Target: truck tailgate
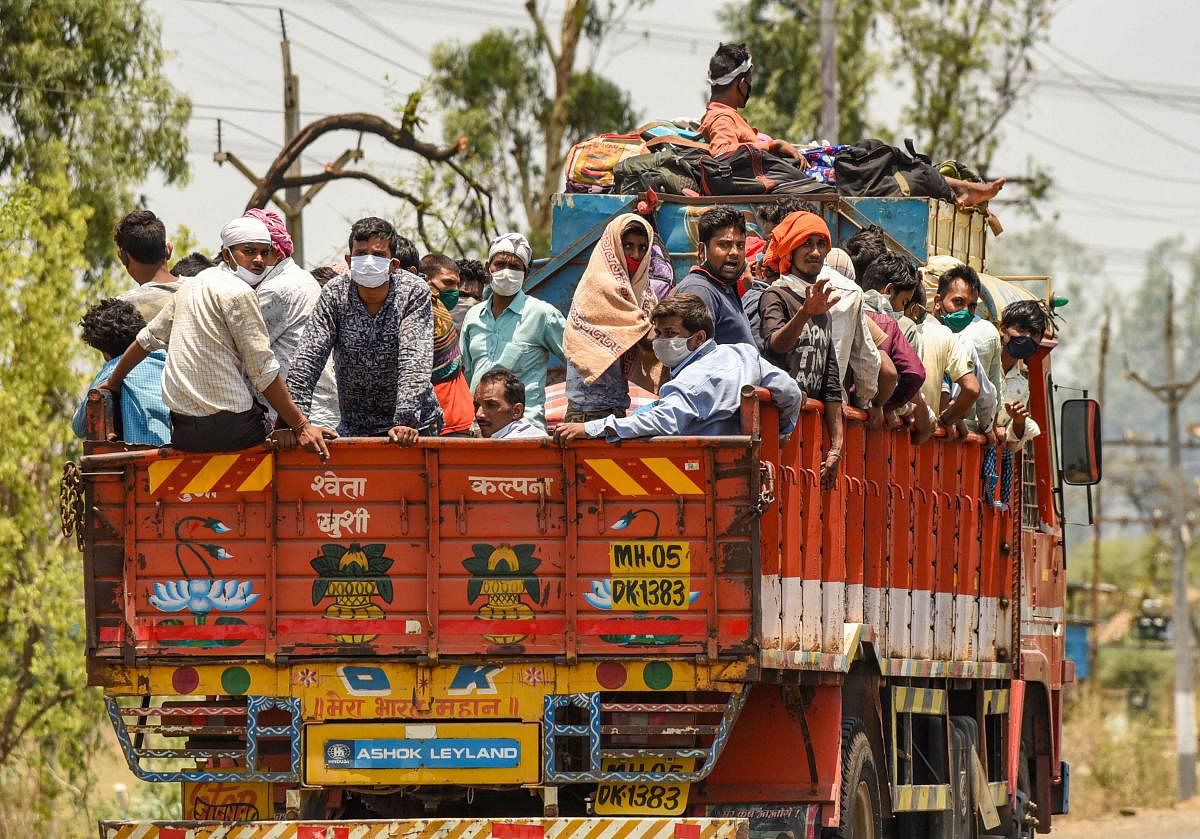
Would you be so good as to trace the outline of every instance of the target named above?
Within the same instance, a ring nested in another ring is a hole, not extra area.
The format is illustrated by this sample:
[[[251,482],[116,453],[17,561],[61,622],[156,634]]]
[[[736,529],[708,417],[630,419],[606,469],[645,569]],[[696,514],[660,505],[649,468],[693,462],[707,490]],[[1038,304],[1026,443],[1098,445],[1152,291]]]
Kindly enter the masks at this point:
[[[564,451],[549,443],[434,440],[406,450],[376,439],[335,440],[327,467],[303,451],[276,453],[263,449],[224,454],[179,454],[169,449],[89,455],[83,462],[88,517],[85,538],[90,647],[95,655],[264,657],[315,654],[439,656],[461,654],[607,655],[659,653],[717,655],[745,653],[749,649],[758,531],[751,503],[756,498],[758,462],[748,437],[662,439],[615,446],[591,441]]]

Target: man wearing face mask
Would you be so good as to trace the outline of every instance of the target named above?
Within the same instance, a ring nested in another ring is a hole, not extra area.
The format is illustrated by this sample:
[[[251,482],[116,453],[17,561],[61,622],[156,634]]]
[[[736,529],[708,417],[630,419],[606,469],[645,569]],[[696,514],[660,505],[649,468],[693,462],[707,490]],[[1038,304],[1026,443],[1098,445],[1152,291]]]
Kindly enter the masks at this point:
[[[434,328],[432,384],[444,416],[442,436],[471,436],[475,414],[472,396],[463,373],[459,330],[453,321],[452,312],[459,300],[459,271],[456,262],[444,254],[432,253],[424,256],[419,263],[419,273],[425,277],[432,295]]]
[[[962,419],[965,429],[983,434],[995,443],[994,424],[999,405],[998,398],[1001,377],[999,336],[993,326],[974,314],[981,292],[981,283],[975,270],[951,257],[936,256],[931,258],[923,270],[926,281],[936,277],[937,289],[934,300],[934,314],[955,336],[963,350],[971,356],[973,368],[979,382],[979,395],[968,407]],[[953,401],[957,396],[957,389],[952,382],[944,382],[943,387]]]
[[[257,219],[241,217],[232,221],[221,230],[221,265],[186,280],[125,353],[102,388],[119,395],[126,375],[153,351],[170,346],[162,379],[163,400],[171,412],[172,446],[188,452],[227,451],[258,445],[266,439],[268,427],[264,411],[246,384],[260,392],[305,448],[328,459],[324,435],[334,433],[310,422],[286,391],[252,285],[259,282],[267,268],[266,258],[271,248],[271,237],[265,225]]]
[[[747,104],[752,92],[752,58],[744,44],[721,43],[710,61],[707,81],[710,86],[710,99],[699,127],[714,156],[733,151],[740,145],[748,145],[780,155],[802,160],[802,155],[795,147],[784,141],[763,138],[738,111]]]
[[[255,290],[270,339],[272,351],[280,365],[280,374],[285,380],[310,314],[320,295],[321,287],[311,274],[292,260],[294,245],[281,216],[272,210],[250,209],[243,215],[262,221],[270,232],[272,247],[266,259],[268,267],[257,281],[251,283]],[[330,361],[323,369],[314,393],[309,417],[315,424],[336,429],[340,420],[333,366]],[[276,420],[272,411],[271,420]]]
[[[1045,308],[1036,300],[1022,300],[1010,304],[1003,310],[1000,328],[1002,347],[1001,361],[1003,370],[1000,411],[996,426],[1004,430],[1006,447],[1015,450],[1040,435],[1040,428],[1028,413],[1029,385],[1023,364],[1037,352],[1049,326]]]
[[[763,359],[753,344],[718,344],[711,339],[715,322],[702,300],[693,294],[673,294],[653,309],[651,319],[654,329],[653,350],[658,359],[671,370],[672,379],[662,386],[658,401],[626,418],[611,416],[582,423],[564,423],[555,428],[555,440],[562,445],[584,437],[614,440],[654,436],[711,436],[740,434],[741,389],[748,385],[768,389],[779,411],[780,432],[786,434],[794,428],[804,397],[793,377]]]
[[[698,222],[698,257],[700,262],[675,288],[671,294],[692,294],[698,296],[714,318],[715,332],[709,335],[719,344],[755,343],[750,327],[750,323],[737,292],[737,284],[745,269],[746,223],[741,212],[732,207],[718,206],[703,213]]]
[[[402,446],[415,445],[419,436],[437,436],[444,420],[431,383],[433,359],[433,320],[430,290],[425,280],[402,266],[418,267],[416,249],[383,219],[368,217],[353,223],[346,260],[350,271],[326,283],[311,313],[288,376],[288,386],[299,405],[309,406],[320,373],[332,353],[341,415],[338,433],[344,436],[385,436]]]
[[[565,322],[563,315],[552,305],[524,294],[523,286],[532,262],[532,250],[526,238],[518,233],[507,233],[497,237],[491,244],[485,266],[489,279],[482,301],[468,312],[463,322],[461,340],[464,373],[472,389],[477,388],[483,375],[494,367],[502,367],[511,371],[524,383],[526,390],[526,419],[544,429],[545,380],[550,358],[565,359],[563,341]]]

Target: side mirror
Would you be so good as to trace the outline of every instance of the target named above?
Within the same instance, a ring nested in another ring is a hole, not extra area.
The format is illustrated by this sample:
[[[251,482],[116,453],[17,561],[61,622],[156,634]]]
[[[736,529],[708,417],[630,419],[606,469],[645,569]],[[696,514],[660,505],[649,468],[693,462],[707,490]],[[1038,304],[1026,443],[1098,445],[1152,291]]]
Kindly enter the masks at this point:
[[[1069,399],[1062,404],[1059,431],[1061,443],[1060,467],[1063,482],[1070,485],[1092,486],[1100,482],[1102,475],[1102,427],[1100,405],[1093,399]]]

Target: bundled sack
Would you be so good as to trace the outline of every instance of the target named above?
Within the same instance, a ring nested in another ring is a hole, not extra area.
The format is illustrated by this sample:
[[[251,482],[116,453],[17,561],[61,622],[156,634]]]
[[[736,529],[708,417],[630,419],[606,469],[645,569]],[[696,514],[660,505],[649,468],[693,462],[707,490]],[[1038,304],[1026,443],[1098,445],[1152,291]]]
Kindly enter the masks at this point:
[[[945,179],[932,164],[929,157],[916,151],[912,139],[904,141],[907,151],[888,145],[877,139],[864,139],[837,155],[834,161],[837,192],[844,197],[931,197],[953,203],[953,195]]]
[[[699,142],[704,138],[697,132],[669,121],[652,121],[629,133],[606,133],[583,140],[573,146],[568,154],[565,167],[566,192],[603,193],[613,192],[615,172],[618,165],[628,159],[649,154],[663,143],[706,146]]]
[[[700,161],[708,156],[708,148],[705,144],[675,137],[652,141],[646,144],[650,151],[646,154],[624,159],[616,167],[614,173],[614,191],[621,194],[639,194],[652,190],[660,194],[683,195],[690,192],[698,194],[700,190]]]
[[[565,169],[566,192],[608,193],[613,190],[615,168],[624,159],[646,154],[647,148],[639,132],[627,134],[604,134],[589,138],[574,145],[568,153]]]
[[[831,193],[833,188],[806,175],[798,162],[748,145],[740,145],[737,149],[717,156],[706,157],[700,161],[701,193],[708,196],[739,195]]]

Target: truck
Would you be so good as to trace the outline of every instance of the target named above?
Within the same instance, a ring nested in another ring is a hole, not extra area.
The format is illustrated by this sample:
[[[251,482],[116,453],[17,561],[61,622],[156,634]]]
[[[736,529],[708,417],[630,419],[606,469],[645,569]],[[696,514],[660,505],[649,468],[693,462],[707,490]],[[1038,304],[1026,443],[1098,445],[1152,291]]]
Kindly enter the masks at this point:
[[[328,464],[301,450],[253,449],[207,455],[113,443],[113,407],[99,390],[90,393],[84,455],[64,469],[62,517],[84,555],[88,683],[99,687],[130,772],[146,781],[181,785],[182,812],[166,822],[107,821],[99,825],[102,838],[436,836],[440,839],[812,839],[816,837],[1030,837],[1069,808],[1069,766],[1060,748],[1062,692],[1075,673],[1064,653],[1063,486],[1099,480],[1099,406],[1087,399],[1065,400],[1057,416],[1048,336],[1028,365],[1031,415],[1046,432],[1014,455],[1009,488],[983,481],[984,438],[914,444],[906,432],[868,429],[862,414],[848,408],[842,470],[832,491],[821,488],[821,405],[809,400],[786,438],[766,391],[745,389],[738,436],[578,442],[423,439],[411,449],[368,437],[332,441]],[[563,308],[606,221],[633,208],[650,216],[681,272],[696,255],[696,219],[716,202],[737,205],[752,223],[762,199],[561,194],[555,200],[552,254],[528,280],[526,290]],[[930,199],[830,199],[820,205],[837,241],[873,222],[917,261],[945,252],[985,268],[984,217]],[[982,305],[993,319],[1011,298],[1051,295],[1046,279],[988,279]]]

